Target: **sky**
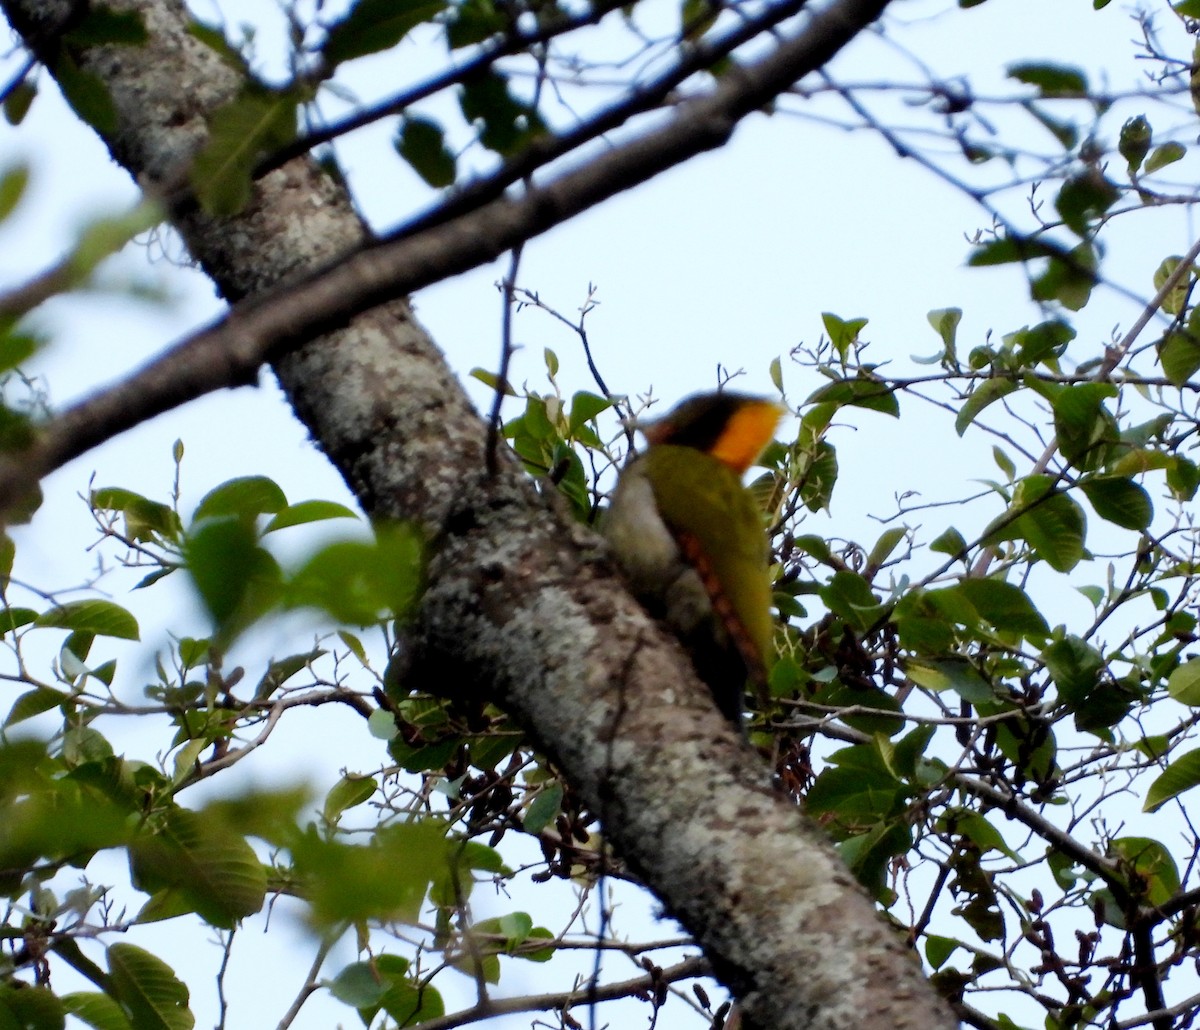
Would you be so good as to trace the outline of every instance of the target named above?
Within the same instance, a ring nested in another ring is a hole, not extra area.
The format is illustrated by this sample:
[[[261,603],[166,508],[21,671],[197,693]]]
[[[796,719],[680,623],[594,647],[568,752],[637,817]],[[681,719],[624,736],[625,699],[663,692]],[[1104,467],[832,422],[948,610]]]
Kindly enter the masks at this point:
[[[798,405],[820,382],[786,359],[793,347],[818,343],[822,312],[868,319],[873,359],[907,365],[909,356],[934,354],[939,340],[925,318],[931,308],[962,307],[961,348],[1043,317],[1022,295],[1017,271],[967,269],[968,238],[988,223],[982,209],[868,132],[845,130],[810,118],[849,119],[835,100],[810,105],[790,97],[773,114],[750,117],[727,146],[603,205],[527,246],[520,283],[567,316],[575,312],[593,290],[599,304],[586,318],[595,357],[611,389],[633,395],[652,390],[664,403],[715,384],[717,365],[744,372],[742,388],[771,393],[768,365],[782,354],[788,399]],[[46,480],[46,505],[32,527],[18,532],[19,576],[64,587],[81,582],[95,564],[94,529],[82,500],[91,477],[165,499],[173,481],[172,444],[185,441],[181,507],[186,511],[214,485],[232,476],[265,473],[279,481],[291,501],[317,497],[353,502],[343,484],[288,410],[268,373],[257,386],[206,397],[75,460]],[[970,74],[978,93],[1011,94],[1004,67],[1015,58],[1041,58],[1084,66],[1119,90],[1140,80],[1128,54],[1137,30],[1126,4],[1093,13],[1089,0],[992,0],[967,12],[933,0],[903,0],[895,6],[896,32],[940,78]],[[129,249],[106,269],[107,276],[148,278],[168,291],[167,304],[131,303],[124,295],[94,293],[52,302],[37,317],[56,342],[30,369],[46,381],[55,406],[68,403],[155,354],[223,309],[206,280],[187,266],[178,242],[169,237]],[[17,130],[0,124],[0,167],[16,159],[30,161],[34,178],[28,202],[0,230],[0,288],[61,254],[85,221],[132,203],[136,191],[87,129],[73,121],[44,75],[32,117]],[[829,515],[814,519],[812,531],[831,536],[877,535],[899,492],[915,488],[935,501],[957,496],[962,484],[945,482],[946,467],[989,468],[990,441],[951,438],[942,424],[907,416],[902,426],[868,411],[836,434],[844,477]],[[501,262],[426,289],[413,299],[418,314],[480,406],[491,400],[469,371],[498,365]],[[286,742],[245,763],[245,782],[276,783],[300,776],[326,788],[369,742],[360,720],[320,710],[290,719]],[[384,230],[435,199],[387,148],[387,127],[355,134],[337,148],[361,208],[372,225]],[[558,353],[564,391],[593,390],[575,336],[543,312],[527,308],[517,316],[513,380],[546,391],[543,349]],[[265,964],[280,987],[261,1019],[278,1019],[278,1000],[300,984],[304,965],[280,933],[258,937],[262,921],[251,921],[238,943],[262,957],[230,991],[248,1006]],[[1177,217],[1138,221],[1148,244],[1121,248],[1114,277],[1137,296],[1151,295],[1150,276],[1165,253],[1184,251],[1191,241]],[[879,38],[865,38],[835,62],[830,74],[850,82],[912,79],[912,61]],[[206,3],[197,12],[260,23],[257,45],[263,71],[278,74],[280,20],[269,2]],[[1109,290],[1077,320],[1082,339],[1104,339],[1139,313],[1134,303]],[[367,96],[393,87],[397,58],[389,54],[348,70],[347,84]],[[317,995],[303,1009],[297,1028],[355,1022],[346,1007]],[[288,623],[254,639],[254,648],[297,650],[311,629]],[[193,979],[198,1026],[212,1025],[215,1001],[202,972]],[[142,609],[143,639],[163,641],[176,613]],[[138,931],[137,942],[169,951],[174,923]],[[404,72],[415,78],[435,59],[414,46],[403,48]],[[187,962],[212,969],[219,955],[201,944]],[[1030,147],[1047,148],[1051,141],[1030,124]],[[328,753],[327,740],[346,739],[346,753]],[[1019,212],[1026,201],[1016,193],[1005,202]],[[505,990],[526,987],[506,971]],[[327,968],[354,957],[343,947]],[[251,1025],[243,1008],[231,1026]],[[525,1026],[525,1017],[490,1025]],[[926,538],[944,528],[933,517]]]

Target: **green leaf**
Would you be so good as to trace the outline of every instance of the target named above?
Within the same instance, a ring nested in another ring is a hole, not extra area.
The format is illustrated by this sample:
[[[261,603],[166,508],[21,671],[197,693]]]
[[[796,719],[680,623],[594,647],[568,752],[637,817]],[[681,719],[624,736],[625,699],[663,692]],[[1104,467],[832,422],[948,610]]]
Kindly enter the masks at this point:
[[[379,1007],[393,1019],[398,1027],[419,1027],[422,1023],[443,1017],[445,1013],[445,1007],[440,993],[433,987],[423,982],[419,984],[409,980],[394,982],[380,1000]],[[498,982],[498,969],[494,979],[484,976],[489,982]],[[489,959],[484,958],[485,975]],[[492,957],[490,961],[494,964],[496,960]],[[472,976],[474,971],[468,971]]]
[[[867,318],[857,318],[845,320],[829,312],[824,312],[822,316],[823,323],[832,345],[842,363],[847,361],[854,346],[858,341],[861,330],[869,323]]]
[[[182,527],[178,514],[168,505],[153,501],[130,490],[114,487],[92,490],[90,501],[93,510],[118,511],[124,513],[127,535],[138,541],[151,541],[156,534],[171,540],[178,540]]]
[[[979,615],[999,631],[1016,633],[1026,637],[1042,638],[1049,634],[1049,625],[1023,590],[1013,584],[990,578],[985,579],[965,579],[953,589],[967,599]]]
[[[368,730],[375,739],[389,741],[396,738],[398,732],[394,717],[387,709],[380,708],[372,712],[368,718]]]
[[[65,628],[73,631],[136,641],[140,639],[138,623],[132,614],[115,603],[105,600],[93,599],[66,603],[43,614],[36,619],[36,625],[44,627]]]
[[[194,586],[217,626],[228,632],[236,632],[265,613],[280,598],[281,572],[275,559],[258,544],[258,535],[254,525],[236,516],[206,517],[192,528],[184,542],[183,555]]]
[[[1115,421],[1104,405],[1104,400],[1116,396],[1117,388],[1109,383],[1086,383],[1062,387],[1051,397],[1056,432],[1060,449],[1067,460],[1081,469],[1097,468],[1119,436]]]
[[[1168,678],[1167,689],[1170,696],[1182,704],[1192,707],[1200,707],[1200,659],[1193,658],[1177,667]]]
[[[983,854],[992,850],[998,851],[1017,862],[1024,862],[1019,854],[1011,849],[1000,832],[986,817],[976,812],[960,808],[950,808],[938,819],[938,829],[956,834],[969,841]]]
[[[313,829],[292,845],[296,873],[307,885],[307,896],[315,922],[326,925],[375,918],[414,923],[418,918],[426,896],[434,881],[447,875],[460,844],[446,839],[444,825],[431,819],[385,827],[377,833],[369,845],[349,845],[320,838]]]
[[[943,553],[957,558],[966,552],[966,540],[958,530],[953,527],[949,527],[929,544],[930,550],[936,553]]]
[[[198,504],[192,516],[193,523],[208,518],[233,515],[253,519],[260,515],[282,513],[288,506],[285,494],[273,480],[263,476],[247,476],[229,480],[210,491]]]
[[[333,996],[344,1003],[360,1009],[378,1003],[392,983],[392,979],[382,977],[377,971],[374,962],[355,962],[343,968],[327,986]]]
[[[272,661],[257,685],[254,696],[257,701],[266,700],[290,678],[309,666],[320,657],[326,654],[327,650],[319,649]]]
[[[1059,257],[1066,253],[1062,247],[1044,240],[1031,237],[1017,236],[1006,236],[981,245],[972,252],[968,260],[968,266],[978,267],[1017,262],[1027,262],[1038,258]]]
[[[956,362],[956,333],[962,317],[962,310],[958,308],[947,308],[928,311],[927,318],[930,324],[942,339],[944,348],[944,360],[950,363]]]
[[[1127,478],[1116,476],[1091,477],[1080,482],[1080,486],[1098,516],[1123,528],[1134,530],[1143,530],[1149,526],[1153,518],[1153,507],[1151,499],[1144,488]]]
[[[568,419],[568,432],[573,436],[601,413],[611,408],[612,402],[604,397],[585,391],[579,391],[574,394],[571,401],[570,412]]]
[[[1018,359],[1022,366],[1033,366],[1044,362],[1054,369],[1069,344],[1077,335],[1075,329],[1063,319],[1051,319],[1021,330],[1005,338],[1006,343],[1010,340],[1015,345]]]
[[[3,100],[3,110],[5,119],[11,126],[17,126],[24,120],[37,94],[37,84],[28,77],[15,85],[8,91]]]
[[[522,823],[524,831],[531,834],[538,834],[555,820],[559,813],[563,797],[563,787],[557,783],[552,783],[539,792],[526,811]]]
[[[1200,340],[1189,330],[1169,330],[1158,345],[1159,357],[1165,377],[1176,387],[1184,386],[1200,368]]]
[[[1179,500],[1186,501],[1191,501],[1200,485],[1200,467],[1184,457],[1177,455],[1171,455],[1171,462],[1166,469],[1166,481],[1174,497]]]
[[[134,945],[118,943],[108,946],[107,957],[113,994],[128,1014],[132,1026],[139,1030],[192,1030],[195,1020],[188,1006],[189,994],[186,985],[179,980],[169,966],[156,956]]]
[[[446,5],[442,0],[357,0],[343,18],[331,26],[321,53],[332,65],[395,47],[409,32],[420,25],[431,21],[445,9]]]
[[[907,796],[907,788],[880,764],[878,768],[838,767],[827,768],[819,775],[810,789],[806,802],[806,810],[813,816],[827,815],[843,826],[871,825],[900,811]]]
[[[881,568],[901,541],[905,538],[908,532],[907,527],[893,527],[883,532],[868,556],[866,566],[868,570]]]
[[[1075,636],[1069,635],[1063,639],[1054,642],[1043,649],[1041,656],[1058,690],[1060,700],[1074,711],[1085,705],[1096,691],[1101,688],[1101,675],[1104,669],[1103,657],[1086,642]]]
[[[345,518],[358,519],[358,514],[345,505],[336,502],[324,500],[310,500],[288,505],[280,510],[272,517],[263,530],[264,535],[284,528],[326,520]]]
[[[957,434],[961,437],[979,414],[991,404],[1014,392],[1018,385],[1010,379],[987,379],[968,396],[955,419],[955,427]]]
[[[1177,142],[1172,141],[1163,144],[1154,149],[1145,165],[1145,174],[1151,174],[1171,164],[1179,161],[1186,155],[1187,149],[1184,145]]]
[[[865,832],[854,835],[839,843],[837,847],[844,861],[858,880],[877,900],[890,905],[896,896],[887,885],[887,872],[895,859],[909,851],[913,845],[912,830],[897,820],[881,820],[873,825]]]
[[[1123,125],[1119,136],[1118,149],[1121,155],[1126,161],[1130,175],[1136,174],[1141,167],[1152,143],[1152,128],[1145,116],[1139,115],[1129,118]]]
[[[324,819],[331,823],[336,823],[344,811],[362,804],[369,800],[375,793],[378,786],[374,778],[367,776],[357,776],[346,774],[332,787],[326,796],[322,811]]]
[[[1059,572],[1070,571],[1083,557],[1086,520],[1082,510],[1076,502],[1056,489],[1052,477],[1032,474],[1018,483],[1009,512],[995,520],[986,532],[984,543],[989,544],[1004,540],[1021,539],[1026,541],[1038,557]]]
[[[296,131],[297,96],[293,93],[247,86],[239,97],[218,109],[209,117],[209,140],[194,159],[191,171],[192,186],[206,213],[220,217],[229,217],[240,212],[250,200],[252,189],[252,173],[260,158],[292,141]]]
[[[479,43],[508,30],[510,23],[509,17],[490,0],[462,0],[453,6],[453,17],[447,25],[447,41],[451,49],[457,49]]]
[[[994,701],[996,696],[991,686],[968,660],[952,659],[905,663],[905,673],[918,685],[937,692],[951,689],[964,700],[974,704],[981,704]]]
[[[545,126],[535,109],[510,95],[507,77],[492,69],[469,73],[462,79],[460,105],[464,117],[471,123],[480,123],[479,139],[484,146],[503,156],[511,155],[521,148],[528,140],[544,131]]]
[[[428,185],[435,188],[445,188],[455,183],[457,172],[456,156],[446,145],[442,127],[432,120],[415,116],[407,116],[402,120],[399,134],[395,142],[396,151],[420,177]]]
[[[1086,75],[1081,69],[1070,66],[1040,62],[1026,62],[1010,65],[1007,70],[1008,77],[1023,83],[1036,86],[1042,98],[1087,98],[1089,94],[1088,81]]]
[[[128,1016],[116,1000],[108,995],[97,992],[78,992],[62,996],[63,1005],[68,1013],[95,1030],[132,1030]]]
[[[8,218],[24,196],[30,179],[30,170],[28,165],[23,163],[15,163],[5,168],[0,174],[0,223]]]
[[[1065,151],[1073,151],[1079,142],[1078,130],[1075,124],[1052,117],[1049,113],[1030,100],[1022,105],[1034,119],[1052,134]]]
[[[3,723],[4,727],[8,727],[52,709],[69,700],[70,695],[48,687],[38,687],[19,696],[13,704],[7,717]]]
[[[1044,273],[1032,283],[1031,296],[1035,301],[1057,301],[1070,310],[1077,311],[1086,306],[1094,286],[1098,283],[1096,251],[1091,243],[1083,242],[1068,253],[1051,258]]]
[[[134,886],[153,895],[165,893],[183,906],[183,911],[194,911],[212,925],[227,928],[262,908],[267,884],[266,871],[245,838],[209,814],[171,807],[157,828],[142,835],[129,847],[130,863]]]
[[[417,530],[400,524],[377,527],[375,541],[338,540],[318,550],[288,581],[286,597],[290,606],[311,606],[323,609],[340,622],[359,625],[375,623],[385,612],[399,618],[410,612],[422,588],[422,546]]]
[[[899,405],[893,389],[884,381],[867,374],[854,378],[838,379],[815,391],[806,399],[806,404],[830,403],[840,406],[855,406],[881,412],[899,418]]]
[[[857,573],[843,570],[835,573],[827,585],[821,589],[820,596],[827,606],[856,629],[866,631],[887,609],[872,592],[869,583]]]
[[[65,1011],[61,1001],[48,987],[30,986],[22,983],[19,988],[7,983],[0,986],[0,1028],[16,1030],[62,1030],[65,1026]]]
[[[1116,186],[1096,170],[1090,169],[1082,174],[1069,178],[1064,182],[1055,199],[1055,207],[1066,226],[1081,236],[1086,236],[1094,223],[1104,215],[1121,196]]]
[[[1177,272],[1183,260],[1178,256],[1171,256],[1163,260],[1153,273],[1153,281],[1156,291],[1163,289],[1172,277],[1178,275],[1172,287],[1164,297],[1161,303],[1163,310],[1172,315],[1179,315],[1184,309],[1194,281],[1197,277],[1197,270],[1195,265],[1181,273]],[[1189,319],[1189,329],[1192,327]]]
[[[103,80],[95,74],[81,70],[72,57],[63,50],[54,62],[53,71],[55,79],[64,97],[78,117],[103,137],[110,137],[116,132],[118,125],[117,111],[111,95]]]
[[[1169,764],[1167,768],[1149,787],[1143,806],[1144,812],[1153,812],[1166,803],[1200,783],[1200,751],[1191,751]]]
[[[1152,907],[1164,905],[1176,897],[1181,885],[1178,868],[1171,854],[1161,842],[1144,837],[1124,837],[1111,840],[1108,849],[1108,855],[1119,860],[1137,898]]]
[[[961,945],[959,941],[951,938],[930,934],[925,939],[925,957],[931,968],[935,970],[939,969]]]

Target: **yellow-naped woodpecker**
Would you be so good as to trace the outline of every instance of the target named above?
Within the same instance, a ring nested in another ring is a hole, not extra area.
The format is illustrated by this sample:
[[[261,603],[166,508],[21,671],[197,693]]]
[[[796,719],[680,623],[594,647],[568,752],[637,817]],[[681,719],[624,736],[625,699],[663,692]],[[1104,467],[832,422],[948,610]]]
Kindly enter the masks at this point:
[[[763,511],[741,479],[771,438],[785,409],[766,398],[721,391],[688,397],[660,420],[638,425],[649,447],[622,471],[602,527],[631,590],[652,615],[663,620],[679,636],[722,713],[741,728],[745,687],[763,685],[772,650],[771,585]]]

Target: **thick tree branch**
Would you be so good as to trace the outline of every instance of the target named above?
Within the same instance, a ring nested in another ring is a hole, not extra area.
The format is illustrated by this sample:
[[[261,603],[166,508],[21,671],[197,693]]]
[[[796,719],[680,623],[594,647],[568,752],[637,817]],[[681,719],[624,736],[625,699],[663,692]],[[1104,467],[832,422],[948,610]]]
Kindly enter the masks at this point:
[[[0,459],[0,509],[12,505],[42,476],[99,443],[147,419],[214,390],[254,382],[261,364],[377,305],[485,263],[612,196],[728,140],[740,119],[761,108],[799,77],[820,66],[884,9],[887,0],[845,0],[812,17],[799,32],[758,63],[729,71],[711,95],[682,105],[668,124],[597,157],[514,200],[501,199],[443,223],[446,213],[437,212],[434,226],[412,235],[411,226],[371,247],[361,235],[354,244],[357,253],[331,255],[323,266],[286,286],[276,287],[239,304],[228,316],[186,340],[117,385],[72,408],[46,426],[28,452]],[[785,8],[797,11],[804,3],[794,1]],[[604,118],[588,138],[609,124]]]
[[[481,262],[684,159],[723,143],[741,118],[830,56],[881,12],[886,0],[835,0],[756,65],[732,72],[709,97],[684,105],[665,128],[637,139],[519,199],[501,202],[408,240],[360,251],[366,234],[342,191],[302,159],[263,177],[250,207],[234,219],[216,220],[191,211],[178,224],[192,252],[229,298],[256,296],[180,359],[206,389],[247,379],[268,354],[293,406],[372,515],[417,519],[434,539],[427,594],[413,642],[412,684],[493,698],[513,711],[566,771],[620,853],[694,935],[719,975],[743,1000],[745,1026],[779,1030],[949,1030],[956,1022],[923,981],[918,964],[878,916],[822,833],[771,788],[766,769],[712,706],[683,653],[622,590],[592,533],[571,523],[507,459],[489,476],[484,464],[484,428],[438,352],[397,295]],[[112,94],[119,127],[106,141],[115,158],[148,182],[171,182],[206,134],[204,116],[238,92],[238,73],[189,33],[180,0],[121,0],[111,5],[141,12],[151,38],[138,48],[97,48],[77,55],[81,68],[103,80]],[[29,458],[38,473],[106,434],[105,419],[129,417],[84,406],[75,438],[50,430]],[[159,396],[142,409],[143,416],[203,390],[181,383],[168,361],[141,381]],[[46,0],[0,0],[13,25],[35,33],[63,6]],[[22,480],[8,466],[6,493]],[[319,330],[346,325],[302,347]],[[267,293],[284,281],[303,284]]]

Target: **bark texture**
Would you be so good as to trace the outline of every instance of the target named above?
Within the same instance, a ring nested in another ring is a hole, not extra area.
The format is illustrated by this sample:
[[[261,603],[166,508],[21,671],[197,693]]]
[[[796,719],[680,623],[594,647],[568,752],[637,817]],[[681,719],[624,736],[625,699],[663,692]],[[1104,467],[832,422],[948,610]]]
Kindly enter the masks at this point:
[[[371,515],[420,519],[435,542],[428,591],[416,640],[412,677],[428,689],[484,692],[515,713],[602,817],[609,839],[703,947],[720,978],[742,998],[745,1022],[753,1027],[831,1030],[953,1027],[956,1023],[924,982],[917,962],[875,912],[821,832],[771,790],[767,771],[711,704],[680,648],[649,620],[616,580],[594,535],[573,523],[508,459],[489,478],[483,456],[485,430],[444,360],[403,300],[395,300],[284,356],[273,366],[295,410]],[[104,80],[117,107],[117,129],[105,139],[114,158],[147,185],[172,181],[205,137],[205,115],[238,93],[239,73],[187,32],[187,14],[180,0],[118,0],[109,6],[141,13],[151,38],[143,48],[100,47],[75,55],[82,68]],[[215,220],[193,211],[177,224],[192,253],[232,303],[324,265],[359,246],[367,234],[343,191],[306,159],[297,159],[260,180],[251,206],[235,219]],[[37,48],[73,5],[42,0],[0,0],[12,24]]]

